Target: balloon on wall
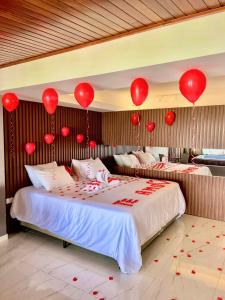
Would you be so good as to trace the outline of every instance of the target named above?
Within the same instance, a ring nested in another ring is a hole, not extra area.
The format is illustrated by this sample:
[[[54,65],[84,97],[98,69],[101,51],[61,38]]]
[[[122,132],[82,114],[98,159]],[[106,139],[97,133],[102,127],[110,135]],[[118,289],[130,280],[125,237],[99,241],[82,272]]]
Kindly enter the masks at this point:
[[[83,108],[87,108],[92,102],[94,98],[94,90],[92,86],[88,83],[81,83],[77,85],[74,91],[74,96],[77,101]]]
[[[89,146],[92,150],[93,149],[96,147],[96,141],[92,140],[89,142]]]
[[[166,124],[170,126],[173,125],[174,122],[176,118],[176,116],[174,112],[170,111],[171,112],[167,112],[165,116],[165,120]]]
[[[18,105],[19,105],[19,101],[18,98],[15,93],[7,93],[2,96],[2,102],[3,106],[8,112],[12,112],[17,109]]]
[[[49,145],[53,143],[54,141],[54,137],[55,139],[54,135],[50,134],[46,134],[45,133],[44,138],[45,143]]]
[[[58,95],[55,89],[51,88],[48,88],[43,92],[42,97],[42,101],[46,110],[48,114],[54,114],[58,104]]]
[[[179,84],[180,91],[185,98],[189,101],[194,104],[197,101],[204,91],[206,87],[206,78],[205,74],[201,71],[197,69],[192,69],[187,71],[180,77]]]
[[[139,113],[135,113],[131,115],[131,120],[130,118],[132,125],[134,125],[135,126],[139,124],[140,122],[140,117]]]
[[[147,131],[151,133],[152,132],[154,131],[155,127],[155,123],[150,121],[150,122],[147,123],[146,126]]]
[[[133,102],[136,106],[140,106],[146,99],[148,95],[148,85],[147,81],[143,78],[136,78],[132,83],[130,89],[131,97]]]
[[[82,134],[78,134],[77,133],[76,138],[77,143],[81,144],[84,140],[84,135]]]
[[[70,128],[68,127],[62,127],[61,129],[61,133],[63,137],[67,137],[70,133]]]
[[[26,151],[28,155],[32,155],[35,151],[36,147],[36,144],[32,142],[27,142],[29,143],[26,143],[25,147],[25,151]]]

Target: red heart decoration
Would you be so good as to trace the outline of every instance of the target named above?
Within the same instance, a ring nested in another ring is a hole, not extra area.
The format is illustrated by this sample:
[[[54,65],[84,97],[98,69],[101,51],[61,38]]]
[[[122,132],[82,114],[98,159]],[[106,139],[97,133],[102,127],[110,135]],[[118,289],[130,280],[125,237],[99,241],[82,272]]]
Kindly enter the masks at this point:
[[[150,121],[150,122],[147,123],[146,127],[147,131],[151,133],[152,132],[154,131],[155,127],[155,123]]]
[[[93,149],[96,147],[96,141],[92,140],[89,142],[89,146],[92,150]]]
[[[26,143],[25,147],[25,151],[26,151],[28,155],[32,155],[35,151],[36,147],[36,144],[31,142],[27,142],[29,143]]]
[[[67,137],[70,133],[70,128],[66,127],[62,127],[61,132],[61,133],[63,137]]]
[[[45,133],[44,138],[45,143],[49,145],[53,143],[54,141],[54,137],[55,139],[54,135],[50,134],[46,134]]]
[[[84,140],[84,135],[82,134],[78,134],[77,133],[76,138],[77,143],[81,144]]]

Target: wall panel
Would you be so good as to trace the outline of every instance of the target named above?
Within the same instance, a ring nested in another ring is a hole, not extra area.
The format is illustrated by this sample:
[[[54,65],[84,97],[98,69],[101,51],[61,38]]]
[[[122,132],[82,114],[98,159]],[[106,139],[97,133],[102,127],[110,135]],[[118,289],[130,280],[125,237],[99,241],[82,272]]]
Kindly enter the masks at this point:
[[[86,143],[78,145],[75,140],[76,133],[86,133],[86,111],[82,110],[64,107],[58,107],[54,116],[50,116],[46,113],[42,104],[23,101],[21,101],[17,111],[10,114],[4,110],[5,156],[6,178],[6,197],[12,197],[19,188],[27,186],[29,182],[24,166],[26,164],[37,164],[46,163],[55,160],[60,164],[70,164],[72,158],[82,159],[86,158],[89,154],[86,147]],[[101,144],[101,113],[89,111],[89,116],[90,126],[89,133],[90,139],[95,139],[98,144]],[[90,150],[93,157],[99,156],[103,158],[107,156],[111,155],[111,148],[99,145],[93,150]],[[24,150],[24,145],[30,141],[36,142],[36,150],[34,154],[29,157]],[[46,145],[43,141],[44,134],[52,132],[55,136],[55,140],[54,145]],[[10,151],[10,127],[13,123],[14,129],[14,152]],[[71,130],[70,136],[65,138],[60,135],[62,126],[68,126]]]
[[[224,120],[225,114],[225,105],[219,106],[210,106],[190,108],[174,108],[170,110],[176,112],[176,120],[173,126],[166,125],[164,121],[164,116],[170,109],[165,109],[143,110],[137,111],[141,114],[140,133],[140,145],[145,146],[152,144],[154,146],[182,147],[205,148],[225,148],[225,124]],[[121,112],[111,112],[103,113],[102,120],[102,138],[104,144],[113,145],[113,144],[122,145],[137,145],[136,137],[137,135],[138,126],[131,125],[130,120],[130,116],[135,112],[129,111],[125,111]],[[145,128],[147,121],[154,121],[156,124],[156,128],[152,134],[149,134]]]

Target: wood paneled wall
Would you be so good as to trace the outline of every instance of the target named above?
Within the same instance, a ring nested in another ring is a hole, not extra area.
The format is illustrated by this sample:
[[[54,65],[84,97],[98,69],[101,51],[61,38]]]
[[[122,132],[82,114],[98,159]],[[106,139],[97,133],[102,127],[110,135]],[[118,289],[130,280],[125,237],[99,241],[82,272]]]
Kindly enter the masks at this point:
[[[208,148],[225,148],[225,106],[215,106],[188,108],[159,109],[149,110],[139,110],[141,117],[140,127],[131,125],[130,118],[134,111],[112,112],[103,113],[102,120],[102,138],[104,144],[113,145],[137,145],[137,131],[140,130],[140,145],[145,146],[149,145],[156,146],[179,147]],[[164,119],[166,112],[173,110],[176,114],[176,120],[173,126],[166,125]],[[153,133],[148,133],[145,127],[148,121],[153,121],[156,123],[156,127]]]
[[[12,197],[19,188],[29,185],[29,180],[24,167],[25,164],[40,164],[49,162],[55,160],[60,164],[65,164],[70,165],[72,158],[82,159],[86,158],[88,154],[86,144],[78,145],[75,140],[75,135],[78,133],[86,134],[86,111],[78,109],[63,107],[58,107],[54,117],[48,115],[45,111],[43,104],[21,101],[17,111],[10,114],[4,110],[5,156],[6,182],[6,197]],[[89,133],[90,139],[96,140],[99,145],[95,149],[90,151],[92,157],[98,156],[103,158],[111,155],[111,147],[106,147],[101,144],[101,113],[89,111],[89,116],[90,126]],[[36,143],[36,150],[34,154],[29,157],[24,150],[24,144],[31,141]],[[43,141],[44,134],[52,132],[55,136],[54,146],[50,145],[46,145]],[[66,126],[71,128],[71,133],[69,137],[65,138],[61,136],[61,127]],[[10,133],[13,124],[14,128],[14,151],[10,154]]]
[[[119,174],[123,174],[131,176],[135,176],[136,174],[141,177],[148,178],[153,178],[169,180],[174,181],[179,183],[185,198],[187,207],[186,208],[186,213],[192,215],[218,220],[225,221],[225,181],[224,177],[203,176],[187,174],[179,174],[172,172],[167,172],[148,170],[139,169],[135,171],[135,169],[128,168],[122,167],[115,167],[115,172]]]

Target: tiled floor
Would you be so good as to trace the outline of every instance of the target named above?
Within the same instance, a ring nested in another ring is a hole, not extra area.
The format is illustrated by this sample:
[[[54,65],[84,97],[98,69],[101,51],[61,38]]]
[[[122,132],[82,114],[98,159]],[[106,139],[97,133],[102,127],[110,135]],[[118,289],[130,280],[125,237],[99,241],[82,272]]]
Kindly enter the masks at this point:
[[[20,233],[10,237],[9,242],[0,242],[0,300],[32,300],[41,299],[62,300],[77,299],[84,300],[95,299],[138,300],[143,299],[156,300],[225,300],[225,223],[186,215],[173,224],[143,252],[143,266],[140,272],[134,275],[125,275],[120,273],[116,263],[111,259],[71,245],[68,249],[62,249],[62,242],[35,232]]]

